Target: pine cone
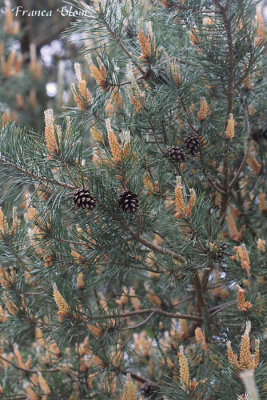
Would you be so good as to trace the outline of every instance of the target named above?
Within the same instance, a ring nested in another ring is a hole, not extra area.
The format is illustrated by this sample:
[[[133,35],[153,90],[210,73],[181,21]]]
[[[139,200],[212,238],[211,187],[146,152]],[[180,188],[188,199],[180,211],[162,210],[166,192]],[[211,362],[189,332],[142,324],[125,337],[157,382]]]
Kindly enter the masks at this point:
[[[125,212],[131,213],[135,213],[139,207],[139,202],[136,194],[130,191],[126,191],[120,195],[118,200],[119,206]]]
[[[87,189],[83,188],[78,188],[80,189],[75,189],[73,193],[73,200],[76,205],[80,208],[80,207],[84,209],[93,210],[96,206],[96,200]]]
[[[185,160],[185,154],[181,148],[174,146],[169,146],[168,149],[168,156],[179,163],[184,162]]]
[[[186,148],[187,146],[187,151],[193,155],[193,156],[199,152],[199,147],[200,141],[198,135],[194,132],[190,132],[192,133],[189,133],[185,140]]]
[[[224,250],[226,250],[227,246],[224,242],[219,248],[217,252],[217,259],[219,262],[223,261],[224,255]]]
[[[144,396],[146,398],[151,396],[157,392],[155,386],[154,386],[150,383],[149,382],[145,382],[141,389],[141,392]]]

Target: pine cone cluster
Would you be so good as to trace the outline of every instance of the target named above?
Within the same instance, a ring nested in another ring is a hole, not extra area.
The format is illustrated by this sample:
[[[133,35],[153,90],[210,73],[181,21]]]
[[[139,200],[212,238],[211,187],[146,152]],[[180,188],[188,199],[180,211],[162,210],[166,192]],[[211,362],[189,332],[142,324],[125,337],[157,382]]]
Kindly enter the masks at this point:
[[[78,188],[73,191],[73,199],[74,203],[77,207],[89,210],[93,210],[96,206],[96,199],[87,189],[83,188]],[[131,191],[127,190],[121,194],[118,199],[118,203],[120,208],[125,212],[133,214],[138,210],[139,206],[139,201],[137,195]]]
[[[73,193],[73,200],[76,206],[77,205],[80,209],[80,207],[84,209],[93,210],[96,206],[96,200],[94,197],[87,189],[83,188],[77,188],[79,189],[75,189]]]
[[[118,202],[120,209],[121,207],[123,211],[129,213],[134,213],[138,210],[139,206],[139,201],[136,194],[130,191],[124,191],[119,197]]]
[[[184,143],[185,143],[186,148],[187,152],[193,156],[194,156],[199,152],[200,144],[201,144],[205,145],[205,141],[203,137],[199,135],[195,132],[190,132],[185,139]],[[168,147],[167,152],[168,157],[175,161],[179,163],[185,162],[186,156],[182,148],[172,145]]]

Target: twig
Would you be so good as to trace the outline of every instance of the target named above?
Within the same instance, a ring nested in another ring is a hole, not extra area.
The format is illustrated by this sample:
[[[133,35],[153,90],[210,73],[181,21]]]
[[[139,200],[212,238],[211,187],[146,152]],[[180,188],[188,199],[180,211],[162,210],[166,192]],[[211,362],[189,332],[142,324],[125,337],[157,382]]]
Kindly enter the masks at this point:
[[[66,162],[60,157],[60,159],[64,166],[65,167],[70,179],[76,188],[78,187],[78,186],[74,179],[68,166]]]
[[[190,192],[190,188],[188,184],[187,180],[184,175],[182,171],[179,166],[175,163],[174,165],[178,172],[181,176],[188,192]]]
[[[159,149],[164,156],[166,156],[166,151],[163,150],[159,143],[155,129],[154,125],[152,123],[151,119],[149,119],[149,123],[154,137],[156,143]]]
[[[125,81],[116,83],[110,82],[108,80],[107,85],[111,87],[116,87],[120,88],[122,86],[127,85],[133,83],[129,80],[127,81]],[[136,81],[144,79],[144,76],[142,75],[136,78],[135,79]],[[105,85],[99,85],[100,87]]]
[[[232,112],[233,106],[234,84],[234,59],[233,42],[230,23],[228,19],[226,11],[229,6],[223,7],[219,0],[213,0],[219,9],[220,13],[222,17],[226,32],[227,37],[228,53],[228,73],[227,96],[227,108],[225,122],[225,129],[226,127],[229,116]],[[229,148],[228,142],[226,142],[225,151],[225,160],[223,164],[223,185],[225,193],[222,197],[220,216],[221,217],[225,214],[227,207],[228,200],[229,194],[229,177],[228,166],[227,155]],[[222,223],[224,220],[222,218]]]
[[[167,244],[171,247],[172,245],[166,237],[162,235],[159,231],[153,229],[152,232],[161,237],[162,240],[163,238],[164,242],[165,240]]]
[[[234,177],[230,183],[229,188],[232,188],[239,176],[242,171],[250,150],[250,146],[249,146],[252,139],[252,133],[250,121],[249,114],[247,99],[246,96],[244,101],[245,107],[245,114],[247,126],[248,135],[247,138],[245,145],[245,149],[243,158],[237,171]]]
[[[197,232],[192,225],[189,219],[188,218],[185,222],[189,227],[192,231],[193,236],[196,238],[197,242],[202,250],[203,250],[205,254],[206,253],[208,252],[208,249],[203,246],[200,240]]]
[[[164,121],[163,119],[161,126],[162,124],[163,133],[164,143],[167,144],[168,140],[168,138],[164,122]]]
[[[120,265],[126,268],[130,268],[146,271],[158,274],[161,274],[162,272],[162,271],[151,269],[153,268],[146,267],[142,267],[129,264],[128,266],[128,264],[116,263],[116,265]]]
[[[116,318],[123,318],[150,313],[151,314],[152,313],[164,316],[170,318],[176,318],[190,320],[201,322],[202,321],[202,317],[189,315],[180,313],[172,313],[164,311],[160,309],[152,308],[148,309],[143,309],[135,311],[125,313],[108,315],[98,316],[100,315],[94,315],[93,318],[95,320],[109,319]]]
[[[225,192],[223,188],[221,186],[219,182],[218,182],[211,176],[209,174],[205,169],[204,167],[191,157],[188,154],[187,157],[197,168],[201,170],[213,186],[214,188],[222,194],[226,193]]]
[[[187,121],[194,133],[198,134],[198,133],[193,124],[189,116],[189,114],[187,110],[186,106],[181,95],[180,94],[179,98],[183,109],[185,114],[186,118]]]
[[[26,296],[31,295],[35,296],[33,295],[39,295],[47,293],[45,292],[38,292],[40,293],[34,292],[29,292],[25,293],[21,292]]]
[[[122,330],[130,330],[138,328],[146,324],[153,316],[154,314],[155,316],[155,312],[152,312],[145,320],[140,323],[133,326],[126,327],[121,329]]]
[[[88,244],[85,242],[80,242],[64,239],[56,237],[53,238],[53,239],[59,242],[65,243],[68,244],[78,245],[82,246],[86,246]]]
[[[58,372],[61,370],[57,369],[51,369],[39,371],[35,370],[28,369],[21,367],[9,360],[0,355],[0,358],[4,361],[8,363],[17,369],[27,373],[36,374],[38,374],[38,372],[50,373],[54,372]]]
[[[120,371],[121,373],[125,375],[130,374],[132,378],[142,383],[148,383],[153,386],[156,387],[157,387],[160,385],[156,383],[139,375],[129,371]]]
[[[116,87],[120,88],[122,86],[129,84],[131,84],[131,81],[126,81],[119,83],[121,82],[116,83],[110,82],[108,81],[106,84],[107,86],[112,87]],[[97,85],[100,87],[105,87],[105,85]]]
[[[211,310],[210,316],[212,317],[219,313],[220,312],[224,309],[232,306],[236,304],[237,301],[235,300],[233,301],[231,301],[220,306],[215,307],[212,309]]]
[[[133,238],[145,246],[161,254],[166,254],[181,262],[185,262],[184,257],[179,254],[168,249],[163,248],[154,244],[146,239],[142,236],[137,234],[130,229],[132,228],[127,227]]]
[[[195,288],[196,292],[198,307],[199,314],[202,315],[202,311],[203,309],[207,310],[207,305],[205,299],[201,282],[201,281],[199,276],[197,272],[194,277]]]

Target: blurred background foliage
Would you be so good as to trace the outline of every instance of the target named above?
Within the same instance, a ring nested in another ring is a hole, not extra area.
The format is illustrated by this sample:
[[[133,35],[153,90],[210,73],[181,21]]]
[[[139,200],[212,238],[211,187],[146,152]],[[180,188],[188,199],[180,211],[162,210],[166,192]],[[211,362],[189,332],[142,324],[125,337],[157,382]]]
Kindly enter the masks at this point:
[[[43,111],[50,106],[57,112],[62,111],[62,104],[69,105],[73,100],[70,91],[70,85],[74,77],[73,63],[79,61],[79,51],[83,43],[80,36],[75,34],[63,38],[63,33],[69,26],[74,17],[61,12],[62,2],[58,0],[43,0],[39,2],[32,0],[0,0],[0,54],[1,58],[0,73],[0,111],[6,113],[6,118],[14,120],[20,125],[38,131],[42,131],[44,126],[43,117]],[[22,16],[22,10],[39,10],[51,12],[51,16],[29,16],[28,12]]]

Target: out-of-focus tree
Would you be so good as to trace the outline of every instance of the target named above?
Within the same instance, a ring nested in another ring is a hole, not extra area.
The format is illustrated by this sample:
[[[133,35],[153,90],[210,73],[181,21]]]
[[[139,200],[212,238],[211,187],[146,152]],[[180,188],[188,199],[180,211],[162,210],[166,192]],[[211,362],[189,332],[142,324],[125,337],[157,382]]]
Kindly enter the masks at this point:
[[[30,127],[36,131],[43,127],[43,110],[51,105],[57,111],[62,105],[64,95],[64,102],[68,103],[71,98],[65,91],[70,87],[72,59],[77,52],[78,41],[75,43],[62,37],[65,30],[69,25],[73,17],[69,17],[66,13],[61,13],[62,1],[46,0],[39,2],[32,0],[4,0],[0,6],[0,55],[1,59],[0,70],[0,112],[4,113],[4,120],[14,120],[21,125]]]

